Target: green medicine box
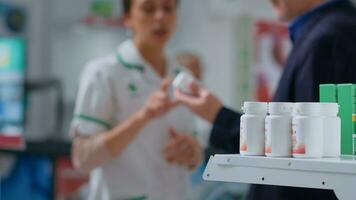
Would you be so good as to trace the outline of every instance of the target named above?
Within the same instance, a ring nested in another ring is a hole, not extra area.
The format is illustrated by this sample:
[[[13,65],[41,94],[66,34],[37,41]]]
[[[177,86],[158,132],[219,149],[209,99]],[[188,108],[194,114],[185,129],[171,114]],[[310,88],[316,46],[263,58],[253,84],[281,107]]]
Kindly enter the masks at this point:
[[[332,103],[337,102],[337,86],[334,84],[324,84],[320,85],[320,95],[319,93],[320,98],[320,102]]]
[[[356,155],[356,116],[356,112],[354,112],[355,114],[354,113],[352,117],[353,127],[353,155]]]
[[[339,115],[341,119],[341,154],[346,155],[352,155],[354,154],[353,149],[353,127],[352,116],[354,113],[356,108],[355,107],[356,85],[350,84],[339,84],[337,87],[337,97],[340,108]]]
[[[340,107],[339,111],[339,115],[341,119],[341,154],[346,155],[356,155],[356,122],[353,122],[353,114],[356,114],[356,84],[321,84],[320,87],[320,91],[319,95],[320,99],[320,102],[337,102]]]

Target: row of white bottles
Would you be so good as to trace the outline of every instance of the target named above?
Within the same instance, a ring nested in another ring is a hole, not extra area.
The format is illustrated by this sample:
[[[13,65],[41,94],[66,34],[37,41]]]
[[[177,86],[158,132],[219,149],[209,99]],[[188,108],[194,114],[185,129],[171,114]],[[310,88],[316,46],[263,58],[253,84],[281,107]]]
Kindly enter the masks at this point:
[[[340,134],[341,125],[340,118],[337,116],[338,112],[338,103],[291,103],[273,102],[269,103],[259,102],[245,102],[243,108],[245,114],[241,117],[240,134],[240,155],[246,155],[259,156],[264,155],[274,157],[298,157],[309,158],[336,157],[340,156]]]

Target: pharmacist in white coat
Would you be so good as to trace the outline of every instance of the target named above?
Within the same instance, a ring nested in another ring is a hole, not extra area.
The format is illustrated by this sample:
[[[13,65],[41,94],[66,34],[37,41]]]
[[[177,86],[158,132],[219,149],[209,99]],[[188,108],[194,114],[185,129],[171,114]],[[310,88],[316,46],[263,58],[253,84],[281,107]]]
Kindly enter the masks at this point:
[[[85,68],[81,76],[80,85],[71,128],[71,133],[73,137],[73,147],[72,158],[74,166],[83,171],[90,172],[90,199],[100,199],[107,200],[125,199],[181,200],[186,197],[190,172],[200,164],[202,155],[201,148],[193,135],[194,131],[193,116],[188,110],[171,99],[168,91],[170,83],[165,77],[173,77],[180,69],[165,56],[164,49],[166,44],[174,30],[176,21],[176,0],[124,0],[125,15],[124,22],[133,31],[133,39],[123,43],[112,54],[91,61]]]

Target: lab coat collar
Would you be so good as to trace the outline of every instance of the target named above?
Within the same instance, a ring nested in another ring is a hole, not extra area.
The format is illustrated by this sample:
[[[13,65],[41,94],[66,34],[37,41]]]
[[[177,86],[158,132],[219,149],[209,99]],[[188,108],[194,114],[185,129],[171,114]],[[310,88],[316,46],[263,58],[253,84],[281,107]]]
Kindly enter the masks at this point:
[[[154,71],[152,66],[143,58],[134,44],[133,40],[128,40],[118,47],[117,53],[118,61],[126,68],[140,71],[145,77],[151,81],[157,82],[158,84],[162,80],[156,72]],[[171,77],[174,77],[179,69],[178,68],[174,68],[175,64],[168,59],[167,60],[168,64],[167,65],[167,75]]]

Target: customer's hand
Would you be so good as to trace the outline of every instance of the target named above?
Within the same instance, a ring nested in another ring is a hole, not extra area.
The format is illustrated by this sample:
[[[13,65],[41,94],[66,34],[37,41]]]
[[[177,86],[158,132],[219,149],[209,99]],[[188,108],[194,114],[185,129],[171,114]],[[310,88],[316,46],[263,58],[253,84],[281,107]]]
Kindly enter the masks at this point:
[[[214,121],[217,114],[222,107],[222,104],[220,100],[209,91],[206,89],[201,87],[195,83],[194,82],[190,84],[190,88],[192,92],[192,95],[183,93],[183,92],[178,89],[176,90],[174,94],[177,100],[181,103],[185,105],[193,112],[202,118],[212,123]]]
[[[147,100],[144,105],[140,110],[144,117],[148,119],[153,119],[161,116],[168,112],[169,110],[178,104],[178,102],[173,100],[169,97],[168,90],[170,84],[170,80],[167,78],[161,82],[160,88],[151,95]]]
[[[177,133],[175,130],[171,129],[170,132],[170,136],[169,140],[164,149],[163,152],[165,158],[168,163],[175,164],[186,167],[187,169],[192,170],[199,166],[199,165],[202,161],[202,148],[197,140],[193,137],[187,134],[185,134]]]

